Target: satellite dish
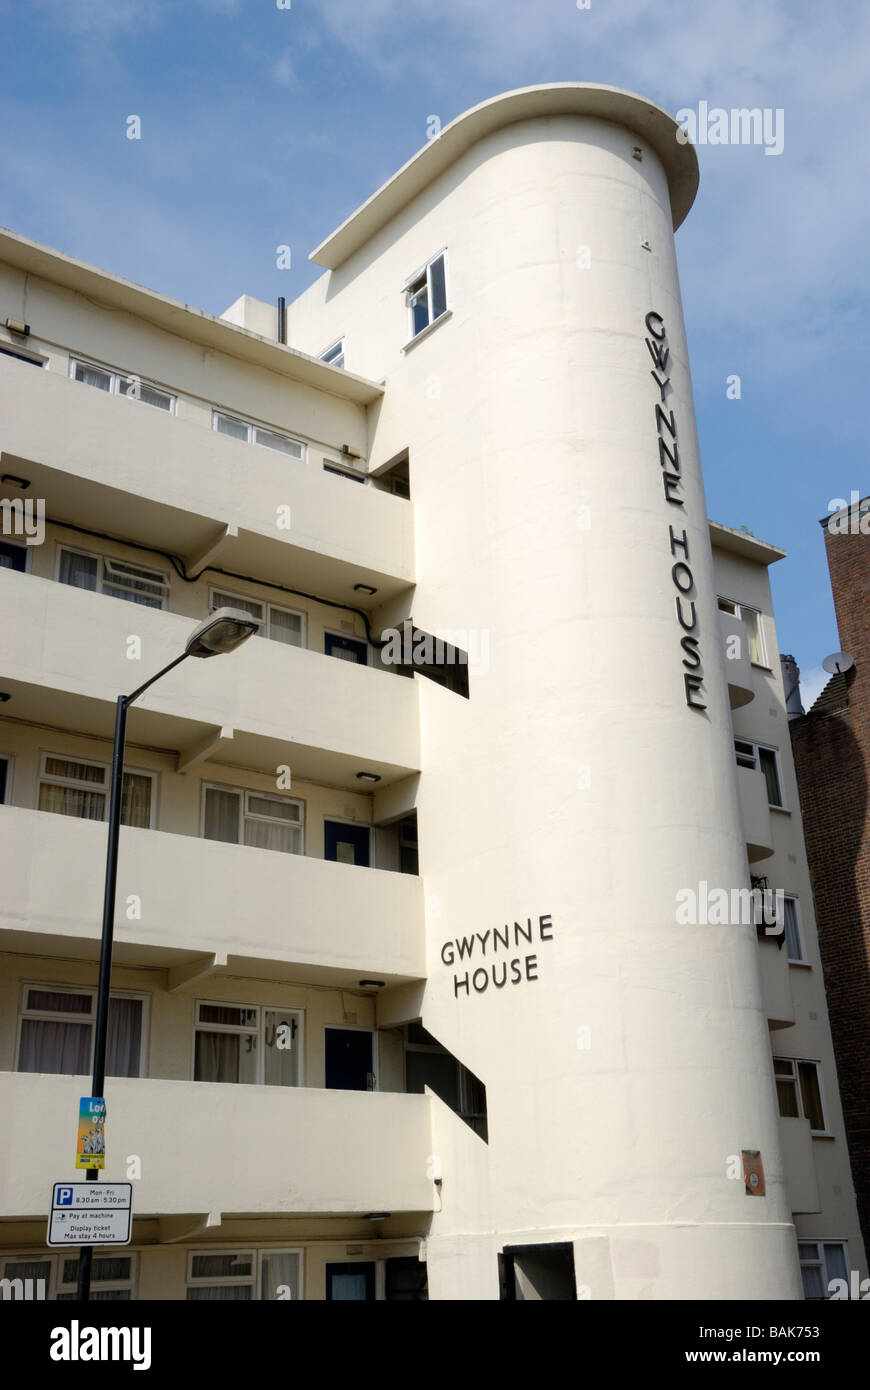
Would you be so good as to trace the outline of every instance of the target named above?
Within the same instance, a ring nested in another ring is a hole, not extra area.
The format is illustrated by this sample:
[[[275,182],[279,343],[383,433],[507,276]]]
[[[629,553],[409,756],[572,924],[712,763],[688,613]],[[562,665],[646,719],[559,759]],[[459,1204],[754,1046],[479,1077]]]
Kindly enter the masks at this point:
[[[823,669],[831,674],[845,673],[855,665],[854,658],[849,654],[845,652],[835,652],[824,659],[822,663]]]

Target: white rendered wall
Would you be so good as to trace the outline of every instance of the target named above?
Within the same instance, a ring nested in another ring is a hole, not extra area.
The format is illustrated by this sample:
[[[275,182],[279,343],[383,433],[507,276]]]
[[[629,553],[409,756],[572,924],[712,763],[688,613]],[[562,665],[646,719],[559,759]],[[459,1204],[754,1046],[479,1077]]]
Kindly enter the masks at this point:
[[[747,864],[738,808],[731,729],[666,180],[655,153],[631,132],[597,118],[563,117],[512,124],[476,145],[362,250],[293,306],[291,341],[303,350],[344,331],[351,368],[388,381],[370,453],[374,465],[410,445],[418,587],[412,614],[423,629],[473,628],[489,636],[488,670],[472,675],[470,702],[422,682],[423,774],[417,808],[428,908],[429,970],[423,1024],[487,1083],[492,1221],[497,1245],[573,1239],[596,1252],[588,1279],[579,1256],[577,1278],[601,1298],[785,1298],[802,1296],[783,1168],[754,928],[677,925],[674,895],[702,880],[727,888],[746,885]],[[669,506],[662,485],[644,318],[652,310],[665,320],[686,506]],[[686,707],[668,524],[687,532],[700,624],[706,711]],[[452,316],[404,355],[402,285],[418,264],[448,246]],[[552,940],[455,965],[442,963],[442,943],[545,915],[552,919]],[[536,978],[455,997],[454,974],[530,954]],[[743,1148],[761,1150],[768,1195],[750,1198],[726,1166]],[[493,1297],[489,1248],[480,1241],[478,1297]]]

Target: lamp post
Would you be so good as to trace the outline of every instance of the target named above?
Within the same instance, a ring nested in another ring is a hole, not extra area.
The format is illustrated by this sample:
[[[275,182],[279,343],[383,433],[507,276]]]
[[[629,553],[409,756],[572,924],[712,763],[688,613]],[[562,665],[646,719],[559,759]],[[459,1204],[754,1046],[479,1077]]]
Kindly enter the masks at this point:
[[[112,961],[115,902],[123,785],[123,773],[127,710],[149,687],[188,657],[205,658],[234,651],[258,629],[259,624],[250,614],[231,608],[220,608],[197,627],[190,636],[183,652],[130,694],[117,698],[108,823],[108,832],[93,1063],[92,1096],[102,1098],[104,1090],[108,1016]],[[77,1285],[77,1300],[89,1301],[93,1246],[84,1244],[80,1249]],[[99,1170],[87,1169],[87,1180],[97,1180]]]

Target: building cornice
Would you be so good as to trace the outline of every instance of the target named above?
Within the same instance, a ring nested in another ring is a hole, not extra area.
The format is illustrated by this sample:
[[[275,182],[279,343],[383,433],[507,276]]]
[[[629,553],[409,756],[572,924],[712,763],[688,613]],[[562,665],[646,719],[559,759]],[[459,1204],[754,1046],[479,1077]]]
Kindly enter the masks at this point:
[[[306,385],[364,406],[383,395],[383,388],[372,381],[341,369],[194,307],[171,298],[24,237],[8,229],[0,228],[0,260],[18,269],[112,307],[120,309],[184,339],[275,372]],[[39,334],[38,324],[33,325],[35,337]]]
[[[668,179],[674,230],[682,223],[693,203],[699,180],[697,155],[692,144],[678,142],[679,125],[665,109],[636,94],[616,87],[583,83],[561,83],[532,86],[501,94],[469,109],[449,123],[311,253],[310,260],[334,271],[474,144],[495,131],[524,120],[569,115],[597,117],[621,125],[649,143],[662,162]]]

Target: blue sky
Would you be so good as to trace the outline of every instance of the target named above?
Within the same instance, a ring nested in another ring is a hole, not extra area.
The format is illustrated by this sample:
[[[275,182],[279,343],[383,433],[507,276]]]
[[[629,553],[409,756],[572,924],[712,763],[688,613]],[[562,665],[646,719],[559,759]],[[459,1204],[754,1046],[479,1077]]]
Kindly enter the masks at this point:
[[[819,519],[832,499],[870,491],[859,403],[867,392],[868,257],[866,227],[870,163],[866,116],[870,7],[861,0],[682,0],[591,0],[584,10],[573,0],[292,0],[288,10],[264,0],[0,0],[0,222],[17,231],[212,312],[220,312],[241,293],[292,299],[318,274],[307,252],[425,142],[429,116],[446,121],[498,91],[542,81],[598,81],[637,90],[674,112],[699,105],[783,109],[783,153],[768,157],[761,146],[700,146],[700,197],[677,239],[709,512],[714,519],[750,529],[790,552],[771,572],[781,645],[796,655],[810,690],[819,688],[821,658],[838,646]],[[275,246],[292,246],[293,268],[276,270]],[[726,400],[726,377],[741,376],[742,400]],[[126,117],[142,119],[142,140],[126,139]]]

